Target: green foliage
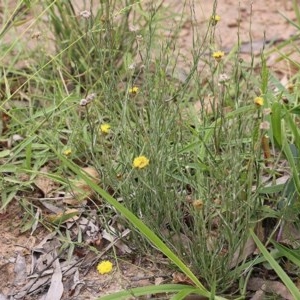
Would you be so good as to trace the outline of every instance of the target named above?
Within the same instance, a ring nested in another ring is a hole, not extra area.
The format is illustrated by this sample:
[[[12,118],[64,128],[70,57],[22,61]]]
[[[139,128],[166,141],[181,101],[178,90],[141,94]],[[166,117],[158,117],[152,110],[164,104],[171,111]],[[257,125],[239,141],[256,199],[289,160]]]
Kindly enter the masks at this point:
[[[78,11],[71,1],[47,1],[38,4],[30,1],[20,2],[0,32],[0,37],[4,38],[28,10],[40,9],[31,25],[12,43],[5,43],[1,54],[1,142],[0,157],[1,209],[5,209],[17,196],[35,189],[35,180],[45,165],[51,169],[48,176],[64,188],[68,185],[67,177],[74,173],[105,200],[106,212],[109,216],[118,211],[120,223],[132,229],[131,242],[141,251],[159,251],[169,258],[173,268],[180,269],[196,286],[167,285],[138,288],[108,296],[102,299],[119,299],[133,294],[137,296],[162,292],[171,293],[174,299],[182,299],[191,293],[224,300],[214,294],[230,294],[234,282],[247,282],[254,266],[267,260],[296,298],[299,293],[275,260],[284,255],[298,266],[298,258],[294,252],[275,244],[277,250],[273,258],[251,230],[261,220],[272,217],[278,220],[288,219],[292,211],[297,211],[300,190],[299,169],[300,136],[299,129],[299,75],[293,78],[296,92],[292,93],[277,80],[266,65],[266,59],[262,54],[260,74],[254,74],[253,62],[240,61],[238,46],[218,61],[211,56],[212,52],[217,51],[215,43],[215,26],[208,20],[206,33],[195,33],[190,65],[179,63],[180,54],[176,46],[176,39],[184,20],[184,15],[175,16],[181,20],[172,27],[164,22],[174,16],[164,6],[152,3],[147,8],[142,1],[100,1],[92,11]],[[40,27],[45,33],[45,26],[51,31],[46,42],[56,41],[49,49],[37,40],[35,50],[26,49],[26,54],[33,60],[26,68],[15,67],[16,63],[24,58],[22,50],[10,63],[4,60],[17,45],[24,46],[24,38],[31,29]],[[26,200],[21,203],[26,213],[23,230],[28,230],[36,224],[35,205]],[[243,256],[244,247],[251,235],[264,256],[256,259]],[[284,159],[292,175],[286,183],[276,183],[277,170]],[[101,176],[101,187],[80,170],[85,166],[94,166]],[[149,158],[149,164],[140,169],[133,166],[134,159],[140,156]],[[57,227],[75,213],[69,213],[51,224]],[[263,97],[263,105],[253,104],[256,96]],[[266,187],[264,179],[269,176],[274,183]],[[72,254],[74,246],[67,235],[64,247],[70,242]],[[110,125],[106,133],[101,129],[101,125]],[[214,1],[212,16],[216,13],[217,1]],[[70,149],[70,156],[64,155],[65,149]],[[276,85],[277,95],[269,86]],[[245,296],[245,286],[239,290]],[[265,137],[267,146],[261,143]],[[102,206],[97,203],[99,212]],[[199,108],[195,110],[195,101]],[[12,140],[17,135],[21,138]]]
[[[253,231],[251,230],[250,232],[255,242],[262,254],[271,266],[273,270],[274,270],[285,285],[289,290],[294,298],[295,299],[299,299],[300,297],[300,292],[296,285],[293,282],[286,273],[280,266],[276,261],[270,254],[268,251],[260,241]]]

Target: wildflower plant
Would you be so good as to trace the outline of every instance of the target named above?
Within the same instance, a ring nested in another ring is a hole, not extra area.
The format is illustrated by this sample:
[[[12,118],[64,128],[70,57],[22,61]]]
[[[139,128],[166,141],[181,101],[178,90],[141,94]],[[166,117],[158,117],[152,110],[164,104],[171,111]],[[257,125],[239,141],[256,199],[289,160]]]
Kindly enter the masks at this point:
[[[295,196],[300,194],[297,154],[300,146],[297,114],[299,110],[298,105],[287,107],[268,91],[270,77],[264,64],[258,82],[253,75],[253,63],[241,62],[238,51],[226,54],[222,50],[211,53],[207,49],[218,49],[215,31],[220,18],[216,13],[216,0],[205,35],[194,31],[194,40],[202,42],[193,44],[191,63],[183,79],[177,76],[179,51],[176,50],[176,35],[184,24],[179,23],[166,31],[167,25],[158,23],[170,12],[162,6],[158,6],[152,1],[146,9],[141,1],[101,1],[97,10],[84,9],[77,11],[71,1],[46,1],[42,4],[56,42],[54,53],[37,52],[32,54],[39,63],[27,72],[15,70],[12,64],[3,69],[22,77],[23,83],[14,85],[3,72],[5,103],[13,97],[30,95],[29,107],[8,110],[4,104],[0,108],[3,114],[1,132],[8,142],[16,132],[24,136],[1,152],[1,182],[5,188],[2,194],[2,208],[6,207],[20,189],[29,189],[34,186],[32,178],[21,183],[18,176],[26,171],[30,176],[47,163],[62,183],[66,185],[65,174],[76,173],[97,193],[93,206],[97,208],[97,215],[105,226],[118,214],[121,225],[131,228],[130,243],[143,253],[161,251],[192,280],[196,287],[189,290],[182,286],[181,296],[194,292],[211,298],[222,299],[214,294],[226,294],[232,286],[241,286],[239,293],[246,297],[243,282],[252,274],[252,266],[243,264],[247,257],[241,257],[251,230],[259,220],[265,218],[266,198],[262,177],[267,172],[272,173],[270,165],[272,147],[278,146],[291,167],[293,186],[288,188]],[[101,176],[101,186],[79,171],[81,166],[92,165]],[[114,269],[111,261],[102,261],[96,267],[99,274],[108,274]],[[281,92],[293,103],[297,103],[298,96],[282,87]],[[200,109],[196,111],[192,99],[199,99]],[[5,115],[9,116],[12,123],[5,127]],[[255,90],[260,90],[263,97],[255,97]],[[291,211],[294,207],[291,200],[286,205]],[[197,17],[192,14],[193,24],[197,24]],[[286,135],[283,128],[286,123],[288,128]],[[87,206],[83,214],[90,213]],[[38,214],[30,211],[31,217]],[[172,286],[172,291],[179,292]],[[114,198],[122,199],[121,203]]]

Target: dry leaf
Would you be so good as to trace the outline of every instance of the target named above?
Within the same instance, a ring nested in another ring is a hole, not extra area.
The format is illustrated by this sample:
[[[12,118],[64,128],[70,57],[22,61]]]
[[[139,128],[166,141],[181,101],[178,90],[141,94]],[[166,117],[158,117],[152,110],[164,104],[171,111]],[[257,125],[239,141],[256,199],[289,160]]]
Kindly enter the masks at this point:
[[[172,282],[175,283],[185,284],[190,285],[194,285],[194,284],[185,274],[178,272],[174,272],[172,275],[173,279]]]
[[[77,205],[90,198],[91,198],[94,193],[93,189],[82,179],[79,179],[71,181],[71,191],[64,196],[63,202],[68,204],[71,205]],[[82,171],[83,171],[89,175],[94,182],[98,184],[100,182],[100,178],[99,174],[95,168],[91,167],[86,167],[88,168],[83,168]]]
[[[25,284],[27,276],[26,267],[26,262],[24,256],[19,253],[17,256],[14,268],[14,271],[16,275],[15,277],[14,284],[19,285]]]
[[[210,252],[214,252],[218,244],[219,240],[219,235],[217,231],[213,230],[211,230],[207,235],[206,242],[207,250]]]
[[[51,212],[55,214],[63,213],[63,208],[58,207],[54,205],[53,206],[53,201],[48,201],[40,199],[42,200],[38,201],[46,208]]]
[[[75,209],[70,209],[66,210],[62,213],[54,214],[46,216],[45,219],[46,220],[51,223],[56,224],[58,225],[63,224],[69,221],[75,222],[79,217],[78,218],[79,212],[79,210]]]
[[[241,252],[241,247],[238,248],[234,254],[234,255],[230,264],[230,268],[232,268],[234,267],[244,260],[249,256],[253,254],[256,248],[256,245],[252,237],[248,238],[245,245],[244,246],[243,250]]]
[[[47,176],[48,171],[48,167],[46,166],[42,168],[41,167],[40,174],[37,175],[34,181],[34,183],[43,193],[44,197],[49,197],[50,193],[54,190],[55,190],[57,186],[56,185],[54,181]]]
[[[98,235],[100,231],[100,230],[99,226],[94,223],[96,223],[95,220],[91,219],[88,219],[84,217],[81,217],[78,223],[83,232],[85,232],[88,237],[94,237]]]
[[[25,299],[26,294],[27,295],[29,295],[33,292],[37,292],[39,290],[43,290],[49,279],[49,276],[42,276],[44,277],[40,277],[37,281],[35,278],[30,280],[22,289],[21,291],[14,295],[14,299]]]
[[[0,294],[0,300],[8,300],[8,299],[1,291]]]
[[[265,291],[265,286],[264,284],[261,288],[261,290],[256,291],[252,298],[249,300],[264,300],[265,298],[265,294],[264,289]]]
[[[262,290],[268,293],[276,294],[283,298],[284,299],[290,300],[294,300],[293,296],[291,294],[284,284],[278,281],[275,281],[265,280],[261,278],[250,278],[248,284],[247,283],[247,288],[252,291],[257,291]]]
[[[54,266],[54,271],[51,279],[51,283],[48,291],[45,300],[60,300],[62,296],[64,288],[63,287],[62,278],[62,274],[60,266],[59,259],[55,259],[55,260],[52,265]],[[52,256],[57,257],[57,253],[55,250]]]
[[[282,234],[281,234],[279,242],[290,246],[294,249],[299,248],[300,244],[300,233],[299,231],[293,222],[289,222],[287,221],[282,225],[283,227]]]
[[[115,245],[116,247],[122,251],[122,253],[131,253],[132,251],[127,245],[120,240],[120,238],[122,238],[129,234],[131,230],[127,229],[120,234],[116,235],[114,235],[110,233],[105,230],[102,233],[102,237],[107,240],[111,242],[111,246]],[[113,233],[115,230],[113,227],[109,226],[109,228]]]
[[[85,282],[81,280],[80,280],[79,276],[79,272],[78,268],[77,268],[74,274],[73,281],[73,283],[69,290],[69,294],[70,298],[72,296],[75,300],[75,297],[78,297],[81,292],[81,289],[85,287]]]
[[[163,283],[165,280],[163,277],[158,277],[156,278],[155,279],[155,285],[159,285]]]

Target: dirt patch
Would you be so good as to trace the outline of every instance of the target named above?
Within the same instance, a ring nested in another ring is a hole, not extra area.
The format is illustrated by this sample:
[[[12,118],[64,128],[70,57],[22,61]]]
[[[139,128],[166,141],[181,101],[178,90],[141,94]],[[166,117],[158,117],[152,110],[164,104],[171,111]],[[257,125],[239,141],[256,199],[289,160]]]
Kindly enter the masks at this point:
[[[0,251],[0,292],[7,295],[14,289],[14,284],[16,277],[15,271],[14,270],[15,264],[18,254],[21,254],[25,256],[29,255],[31,249],[35,243],[37,237],[30,236],[30,234],[26,233],[22,234],[20,231],[23,212],[20,206],[16,203],[12,203],[7,209],[6,211],[0,214],[0,238],[1,242]]]
[[[84,256],[81,267],[76,274],[65,274],[63,279],[64,291],[61,299],[75,299],[79,300],[90,299],[95,299],[100,296],[126,289],[154,284],[158,284],[172,280],[172,271],[166,267],[168,265],[168,261],[160,255],[154,258],[149,255],[139,254],[120,256],[116,253],[116,258],[110,251],[109,255],[105,255],[98,260],[109,259],[113,264],[113,270],[110,274],[100,275],[96,269],[97,262],[95,253],[88,250],[88,246],[83,250]],[[17,203],[10,204],[6,211],[0,215],[0,237],[1,241],[0,254],[0,299],[8,299],[7,296],[14,295],[12,299],[41,299],[41,290],[37,289],[37,293],[32,293],[22,296],[23,287],[28,285],[30,281],[26,274],[36,274],[32,271],[35,259],[32,250],[50,233],[41,227],[34,233],[34,237],[27,232],[23,234],[20,231],[23,214],[22,209]],[[79,262],[81,259],[80,251],[75,250],[74,256]],[[50,284],[43,284],[46,292]],[[21,264],[24,268],[18,268]],[[20,259],[24,261],[20,263]]]
[[[282,15],[294,21],[296,20],[292,5],[292,1],[276,0],[246,1],[225,0],[219,1],[215,11],[222,19],[216,28],[216,40],[220,49],[229,50],[239,41],[242,43],[259,42],[277,40],[284,40],[297,33],[295,27],[291,26],[287,20]],[[196,30],[203,33],[206,31],[208,22],[213,12],[213,4],[208,1],[197,1],[192,8],[194,19],[191,18],[191,9],[189,5],[184,6],[183,1],[178,1],[174,2],[166,1],[166,5],[178,13],[184,9],[187,15],[185,28],[182,30],[178,44],[183,51],[190,51],[193,43],[193,39],[191,24],[196,25]]]

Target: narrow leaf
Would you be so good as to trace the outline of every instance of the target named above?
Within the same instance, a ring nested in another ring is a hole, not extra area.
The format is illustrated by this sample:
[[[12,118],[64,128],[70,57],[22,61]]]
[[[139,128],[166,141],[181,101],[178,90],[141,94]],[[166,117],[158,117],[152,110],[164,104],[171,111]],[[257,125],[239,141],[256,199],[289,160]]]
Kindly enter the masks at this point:
[[[300,292],[299,290],[290,278],[276,261],[261,242],[252,229],[250,229],[250,233],[254,240],[257,246],[258,247],[262,254],[285,285],[289,290],[292,295],[293,295],[294,299],[300,299]]]

